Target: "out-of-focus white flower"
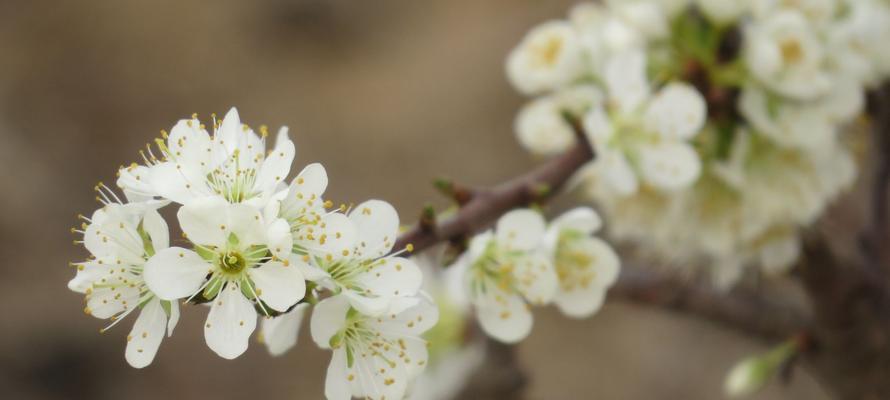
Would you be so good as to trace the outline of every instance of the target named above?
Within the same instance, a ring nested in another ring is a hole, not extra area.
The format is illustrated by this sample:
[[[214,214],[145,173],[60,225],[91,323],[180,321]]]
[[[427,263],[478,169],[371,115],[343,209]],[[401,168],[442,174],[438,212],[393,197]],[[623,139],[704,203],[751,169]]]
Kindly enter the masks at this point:
[[[266,220],[271,222],[268,229],[268,238],[270,250],[276,257],[287,258],[291,253],[314,256],[323,258],[329,255],[340,255],[345,251],[349,251],[355,245],[356,229],[351,220],[342,213],[327,212],[326,208],[330,208],[333,204],[324,201],[322,197],[328,184],[327,172],[322,165],[315,163],[307,166],[292,182],[288,189],[281,193],[281,201],[272,201],[264,210]]]
[[[750,7],[755,18],[761,19],[769,17],[770,15],[783,10],[789,10],[801,13],[804,16],[811,22],[818,25],[823,25],[832,21],[836,15],[838,4],[838,0],[797,0],[793,1],[773,0],[753,0]]]
[[[586,318],[601,309],[607,291],[616,281],[620,267],[619,258],[611,246],[602,240],[592,236],[602,225],[599,215],[592,208],[580,207],[569,211],[552,221],[545,234],[544,247],[548,254],[552,257],[559,281],[560,290],[553,300],[564,314],[576,318]]]
[[[223,358],[232,359],[242,354],[248,348],[248,340],[256,325],[257,314],[253,301],[267,314],[266,306],[283,313],[303,298],[306,290],[301,266],[305,263],[297,256],[281,259],[271,257],[266,241],[265,226],[259,211],[245,204],[230,204],[221,197],[214,196],[192,201],[178,210],[178,218],[183,231],[189,240],[196,245],[196,251],[173,246],[159,252],[147,262],[144,273],[146,285],[162,299],[173,300],[200,295],[213,302],[204,329],[206,342],[211,349]]]
[[[231,203],[246,203],[261,208],[276,191],[289,173],[296,149],[287,135],[287,127],[280,130],[274,149],[266,156],[265,128],[261,129],[261,136],[241,123],[237,110],[232,107],[211,136],[196,117],[179,121],[166,137],[166,142],[158,139],[157,144],[161,153],[159,158],[148,149],[148,154],[143,154],[147,167],[132,165],[121,170],[118,182],[129,198],[144,199],[158,196],[183,204],[209,196],[218,196]]]
[[[410,382],[425,369],[427,361],[427,342],[421,338],[422,334],[436,324],[439,312],[427,297],[412,299],[411,305],[396,313],[374,317],[365,315],[350,306],[351,302],[341,294],[324,300],[314,307],[311,323],[311,334],[317,345],[323,348],[333,350],[333,355],[327,371],[325,394],[329,400],[346,400],[357,397],[379,400],[404,398]]]
[[[572,128],[564,118],[562,113],[567,112],[577,115],[582,115],[592,107],[600,106],[602,102],[602,92],[594,85],[581,85],[559,91],[553,94],[536,98],[521,109],[516,119],[515,128],[520,144],[532,153],[546,156],[559,154],[569,149],[576,141],[575,134]]]
[[[495,232],[486,232],[473,238],[467,251],[450,267],[464,273],[468,296],[475,307],[478,321],[485,332],[493,338],[506,343],[516,343],[528,335],[532,326],[532,316],[527,303],[542,305],[551,301],[557,293],[559,282],[551,260],[539,250],[545,230],[545,222],[540,214],[527,208],[509,212],[500,218],[495,227]]]
[[[706,17],[715,24],[722,25],[730,24],[736,22],[741,16],[747,12],[750,6],[749,1],[727,0],[695,0],[697,6]]]
[[[828,115],[816,104],[787,101],[770,94],[752,85],[743,89],[739,102],[739,110],[756,130],[774,141],[781,146],[793,148],[809,149],[816,151],[827,151],[834,142],[836,131],[835,125],[830,120]]]
[[[814,30],[801,13],[792,11],[781,11],[748,26],[745,33],[746,47],[744,56],[749,69],[764,85],[781,94],[800,100],[812,100],[826,93],[831,87],[831,80],[826,70],[825,49]]]
[[[356,206],[350,213],[348,217],[355,226],[356,234],[352,245],[338,254],[314,255],[310,254],[303,257],[310,263],[303,265],[306,278],[348,299],[352,307],[367,315],[376,316],[390,312],[399,312],[391,308],[406,304],[401,300],[417,295],[422,283],[422,275],[416,264],[410,259],[399,257],[399,253],[390,254],[398,233],[399,219],[397,212],[389,203],[378,200],[370,200]]]
[[[92,256],[90,260],[74,264],[79,272],[67,285],[73,291],[86,294],[87,305],[84,311],[91,316],[114,321],[105,330],[109,329],[135,310],[141,310],[127,339],[125,358],[130,365],[136,368],[144,368],[153,361],[165,333],[170,336],[179,318],[178,302],[161,300],[147,287],[143,279],[143,271],[146,261],[169,246],[169,231],[166,223],[153,206],[146,204],[121,204],[112,202],[95,212],[83,228],[83,243]]]
[[[863,83],[872,87],[890,72],[890,53],[886,45],[890,39],[890,4],[877,0],[858,0],[844,2],[848,10],[843,19],[828,28],[829,61],[834,67],[848,75],[858,78]]]
[[[677,190],[690,186],[700,176],[701,162],[697,153],[688,141],[700,132],[706,117],[705,101],[697,90],[685,83],[670,83],[650,98],[644,73],[645,63],[642,53],[631,53],[625,56],[615,58],[607,69],[607,83],[611,116],[602,108],[594,108],[585,116],[584,127],[599,155],[593,168],[605,183],[623,195],[635,194],[639,185],[636,178],[637,170],[646,183],[663,190]]]
[[[517,89],[526,94],[533,94],[555,89],[573,81],[583,73],[583,63],[580,44],[576,31],[572,25],[565,21],[551,21],[540,25],[530,31],[508,57],[506,66],[508,78]]]

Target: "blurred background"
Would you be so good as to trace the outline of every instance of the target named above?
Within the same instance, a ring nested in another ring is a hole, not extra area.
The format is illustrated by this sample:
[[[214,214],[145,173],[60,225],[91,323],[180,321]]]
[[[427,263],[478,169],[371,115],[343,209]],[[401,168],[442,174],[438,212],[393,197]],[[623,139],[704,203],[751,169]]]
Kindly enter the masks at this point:
[[[321,399],[329,354],[316,349],[305,334],[298,348],[282,358],[271,358],[258,343],[237,361],[222,360],[205,346],[201,328],[206,310],[186,306],[176,335],[165,340],[154,363],[145,370],[132,370],[123,359],[124,342],[132,321],[101,335],[97,331],[106,323],[83,314],[82,297],[64,287],[75,271],[66,263],[87,257],[86,251],[71,244],[77,213],[90,214],[97,206],[92,189],[97,181],[113,182],[117,167],[137,160],[138,150],[177,120],[197,111],[203,119],[237,105],[245,123],[289,126],[298,150],[294,173],[310,162],[323,162],[332,178],[328,196],[336,203],[383,197],[395,204],[408,224],[426,203],[444,204],[429,184],[433,177],[448,176],[468,184],[489,185],[532,167],[536,163],[518,146],[512,132],[513,117],[524,100],[508,86],[503,70],[505,55],[535,23],[564,15],[573,1],[493,0],[407,1],[286,0],[224,1],[50,1],[0,0],[0,253],[0,300],[4,317],[0,323],[0,386],[6,399],[240,399],[248,397],[275,399]],[[578,322],[561,317],[554,309],[537,311],[535,331],[520,347],[520,356],[531,377],[529,399],[720,399],[723,375],[735,361],[765,345],[717,326],[672,313],[612,302],[596,317]],[[759,399],[823,399],[827,397],[805,373],[797,373],[790,385],[772,385]]]

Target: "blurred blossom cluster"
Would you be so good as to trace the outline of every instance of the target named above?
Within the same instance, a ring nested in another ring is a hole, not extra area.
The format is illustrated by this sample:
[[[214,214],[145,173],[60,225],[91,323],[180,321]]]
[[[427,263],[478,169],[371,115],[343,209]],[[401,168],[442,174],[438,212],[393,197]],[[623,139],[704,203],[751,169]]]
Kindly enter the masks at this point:
[[[530,30],[508,57],[505,69],[515,89],[534,98],[517,115],[515,128],[520,144],[540,157],[559,154],[575,144],[573,131],[562,115],[567,112],[583,119],[584,129],[597,157],[573,178],[582,192],[603,208],[611,234],[617,239],[632,242],[659,259],[677,265],[707,265],[716,284],[726,287],[736,283],[748,266],[767,274],[781,273],[794,264],[800,254],[800,229],[814,223],[832,201],[856,180],[857,166],[844,131],[863,111],[866,93],[890,73],[890,4],[880,0],[727,1],[723,0],[618,0],[575,5],[565,20],[548,21]]]

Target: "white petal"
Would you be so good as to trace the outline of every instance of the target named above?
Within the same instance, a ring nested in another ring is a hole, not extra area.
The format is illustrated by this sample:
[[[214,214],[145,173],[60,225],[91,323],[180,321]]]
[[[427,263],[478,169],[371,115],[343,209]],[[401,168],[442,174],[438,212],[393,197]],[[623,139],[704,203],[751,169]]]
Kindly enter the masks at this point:
[[[226,207],[227,217],[225,229],[225,235],[234,234],[237,238],[241,246],[260,245],[266,244],[266,229],[260,212],[254,207],[244,204],[233,204]]]
[[[109,263],[100,264],[96,261],[90,261],[78,265],[76,276],[68,282],[68,288],[73,291],[80,293],[84,293],[97,281],[108,276],[113,266]]]
[[[650,89],[646,75],[646,61],[645,54],[637,49],[616,55],[606,64],[604,76],[609,93],[610,98],[621,113],[631,113],[649,96]]]
[[[330,348],[330,339],[339,331],[344,328],[345,319],[350,306],[348,299],[341,295],[337,295],[323,300],[314,307],[310,323],[311,333],[313,339],[318,346],[324,349]]]
[[[363,293],[359,293],[351,290],[344,290],[343,294],[349,301],[350,305],[364,315],[373,316],[378,316],[388,311],[392,305],[393,301],[393,296],[367,296]]]
[[[788,271],[798,259],[800,255],[801,246],[800,239],[794,234],[790,234],[785,237],[771,241],[762,248],[760,252],[760,258],[763,270],[768,274],[777,275]]]
[[[206,171],[202,169],[198,169],[193,166],[173,161],[167,161],[154,165],[150,170],[150,180],[153,190],[163,197],[181,204],[186,204],[196,198],[204,197],[212,194],[206,184]]]
[[[147,261],[144,269],[143,276],[146,284],[150,290],[163,300],[174,300],[191,296],[198,291],[206,279],[211,267],[203,258],[193,251],[177,247],[172,247],[160,251]]]
[[[168,302],[170,309],[170,313],[167,325],[167,337],[172,336],[173,332],[175,328],[178,323],[180,315],[179,305],[177,301],[170,301]]]
[[[578,207],[562,214],[551,222],[551,226],[555,227],[560,230],[570,230],[587,235],[593,234],[602,227],[602,220],[596,211],[589,207]]]
[[[234,359],[244,353],[248,347],[249,338],[256,326],[257,315],[252,303],[243,295],[236,284],[230,282],[220,292],[212,304],[210,313],[208,315],[204,330],[206,343],[215,353],[226,359]]]
[[[628,196],[636,193],[639,188],[639,182],[636,173],[624,155],[617,151],[608,151],[600,153],[594,165],[596,169],[601,172],[606,183],[618,194],[624,196]]]
[[[164,336],[167,322],[167,316],[163,308],[159,299],[154,298],[145,305],[135,323],[129,335],[125,353],[125,357],[128,363],[135,368],[143,368],[149,365],[153,360]]]
[[[232,154],[239,144],[239,137],[242,131],[241,123],[239,114],[236,108],[232,107],[224,117],[220,125],[216,132],[217,140],[220,141],[225,148],[228,154]]]
[[[134,164],[130,166],[119,169],[119,176],[116,182],[118,187],[122,189],[125,195],[130,202],[144,201],[150,199],[157,194],[150,182],[151,172],[149,168],[145,166]]]
[[[287,136],[287,128],[283,127],[279,132],[275,147],[269,155],[263,162],[258,173],[255,184],[256,188],[267,193],[273,189],[278,183],[283,182],[290,172],[291,167],[295,154],[295,147],[293,143]]]
[[[474,301],[477,307],[477,316],[481,326],[488,335],[504,343],[516,343],[522,340],[530,333],[533,322],[532,316],[525,303],[518,294],[510,294],[500,291],[493,290]]]
[[[349,213],[349,217],[356,226],[358,237],[355,252],[367,258],[379,257],[389,253],[397,237],[399,224],[399,216],[393,206],[382,200],[370,200],[358,205]]]
[[[640,167],[644,178],[653,186],[667,190],[677,190],[689,187],[698,179],[701,171],[701,162],[695,150],[689,144],[674,142],[669,142],[656,145],[641,147],[640,152]]]
[[[377,320],[369,319],[368,324],[374,330],[385,332],[390,335],[419,337],[425,332],[432,328],[438,322],[439,314],[438,307],[428,295],[422,293],[414,299],[419,300],[412,306],[402,311]]]
[[[177,214],[182,230],[190,241],[197,244],[221,247],[226,245],[229,230],[227,216],[229,205],[224,199],[214,196],[196,199],[190,203],[181,207]]]
[[[606,289],[598,286],[591,285],[587,287],[565,292],[561,292],[555,297],[554,302],[564,315],[574,318],[586,318],[596,313],[602,306],[604,302],[606,293]]]
[[[607,146],[614,133],[611,122],[603,107],[594,107],[586,113],[583,122],[585,133],[590,143],[598,150],[602,149]]]
[[[362,287],[366,288],[365,293],[374,296],[412,296],[417,293],[421,286],[423,277],[419,268],[412,260],[399,257],[392,257],[379,260],[373,264],[373,267],[359,277],[359,281]]]
[[[573,131],[560,114],[560,106],[552,97],[543,97],[532,101],[521,109],[515,120],[515,130],[519,141],[522,146],[535,154],[548,155],[553,155],[561,153],[567,150],[574,144],[575,140]]]
[[[497,241],[500,245],[512,250],[531,250],[538,246],[541,242],[545,229],[546,224],[541,214],[530,209],[517,209],[504,214],[497,222],[495,231]]]
[[[293,242],[290,225],[283,219],[277,219],[269,226],[267,234],[268,242],[268,246],[273,255],[281,259],[287,259],[292,252]]]
[[[250,269],[248,273],[255,284],[255,288],[261,300],[273,309],[283,312],[305,297],[306,288],[305,281],[297,263],[303,263],[297,257],[293,257],[286,262],[274,261],[267,262],[256,268]]]
[[[312,239],[305,235],[303,240],[297,238],[297,243],[319,257],[329,254],[336,258],[344,257],[344,250],[348,255],[356,244],[358,234],[356,226],[350,218],[343,214],[339,213],[333,213],[324,216],[321,223],[314,228],[315,233]]]
[[[143,228],[151,240],[155,252],[156,252],[169,247],[169,230],[165,221],[156,210],[147,210],[143,220]]]
[[[290,188],[288,195],[292,200],[300,200],[300,196],[304,200],[315,198],[321,198],[327,188],[328,182],[328,177],[325,169],[323,165],[319,163],[314,163],[306,166],[292,182]]]
[[[211,141],[209,133],[204,129],[201,128],[201,123],[197,119],[179,120],[172,129],[167,140],[167,146],[172,158],[184,164],[202,166],[209,167],[211,160]]]
[[[697,135],[706,120],[706,105],[703,97],[694,87],[685,83],[671,83],[661,89],[649,103],[645,116],[645,123],[648,130],[657,132],[666,137],[687,139]]]
[[[325,383],[325,397],[329,400],[351,400],[353,392],[351,389],[352,383],[348,380],[349,372],[347,366],[347,358],[346,351],[342,348],[333,351],[331,362],[328,366]],[[353,380],[355,379],[353,374]]]
[[[140,298],[140,292],[138,288],[127,285],[119,285],[115,287],[102,287],[94,288],[88,298],[87,307],[90,311],[90,315],[102,319],[106,319],[137,306]],[[129,279],[136,279],[136,276],[130,276]]]
[[[540,253],[535,253],[516,260],[514,267],[513,273],[517,281],[517,288],[530,303],[540,305],[550,302],[557,292],[559,286],[557,276],[553,265],[549,258]]]
[[[296,345],[300,328],[305,312],[309,307],[309,303],[303,303],[297,305],[292,311],[274,318],[264,318],[261,324],[263,342],[272,356],[280,356]]]

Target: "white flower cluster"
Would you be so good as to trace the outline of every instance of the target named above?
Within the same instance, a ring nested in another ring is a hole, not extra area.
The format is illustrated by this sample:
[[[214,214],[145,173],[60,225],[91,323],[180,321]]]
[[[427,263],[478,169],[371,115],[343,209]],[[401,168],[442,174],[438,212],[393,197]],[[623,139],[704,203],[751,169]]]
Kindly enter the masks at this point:
[[[550,156],[563,152],[575,143],[573,131],[562,115],[568,112],[581,120],[597,158],[574,179],[602,207],[609,218],[610,233],[617,238],[636,242],[660,259],[682,265],[711,265],[719,284],[733,284],[749,264],[771,273],[782,272],[796,262],[800,248],[799,229],[813,223],[833,200],[856,179],[856,165],[848,143],[841,133],[863,110],[865,92],[890,74],[890,4],[879,0],[728,1],[722,0],[618,0],[575,5],[566,20],[548,21],[531,30],[508,57],[506,67],[509,79],[521,93],[537,96],[517,116],[515,128],[519,142],[535,155]]]
[[[512,210],[500,218],[493,230],[478,235],[471,240],[468,250],[450,268],[462,277],[463,294],[475,308],[477,318],[481,327],[489,336],[506,343],[514,343],[522,340],[530,333],[533,321],[529,306],[555,303],[564,314],[577,318],[587,317],[599,310],[603,303],[606,292],[616,281],[620,267],[620,261],[613,249],[607,243],[591,235],[601,228],[601,219],[591,208],[582,207],[570,211],[557,218],[548,226],[539,212],[529,209]]]
[[[333,203],[322,199],[329,180],[321,164],[309,164],[289,185],[285,183],[296,151],[284,127],[278,134],[274,148],[266,153],[266,127],[261,127],[258,134],[242,123],[234,107],[221,121],[213,120],[212,135],[196,117],[180,121],[157,142],[158,155],[150,149],[143,155],[145,164],[121,168],[118,183],[126,198],[122,199],[104,185],[97,186],[103,207],[86,220],[78,231],[92,257],[75,265],[78,271],[68,288],[86,295],[86,313],[116,323],[135,310],[141,311],[127,339],[126,360],[138,369],[151,363],[164,336],[171,334],[179,317],[179,301],[210,305],[204,329],[207,346],[221,357],[232,360],[245,352],[259,317],[263,317],[261,338],[272,354],[279,355],[295,345],[304,312],[312,306],[311,333],[316,344],[334,352],[327,374],[326,395],[329,399],[348,399],[354,396],[373,399],[404,398],[410,381],[420,374],[427,361],[427,344],[420,336],[438,320],[438,309],[421,289],[422,273],[413,261],[392,252],[399,226],[399,216],[391,205],[374,199],[348,209],[344,206],[329,212]],[[168,227],[159,209],[177,203],[176,218],[184,236],[180,244],[171,246]]]

